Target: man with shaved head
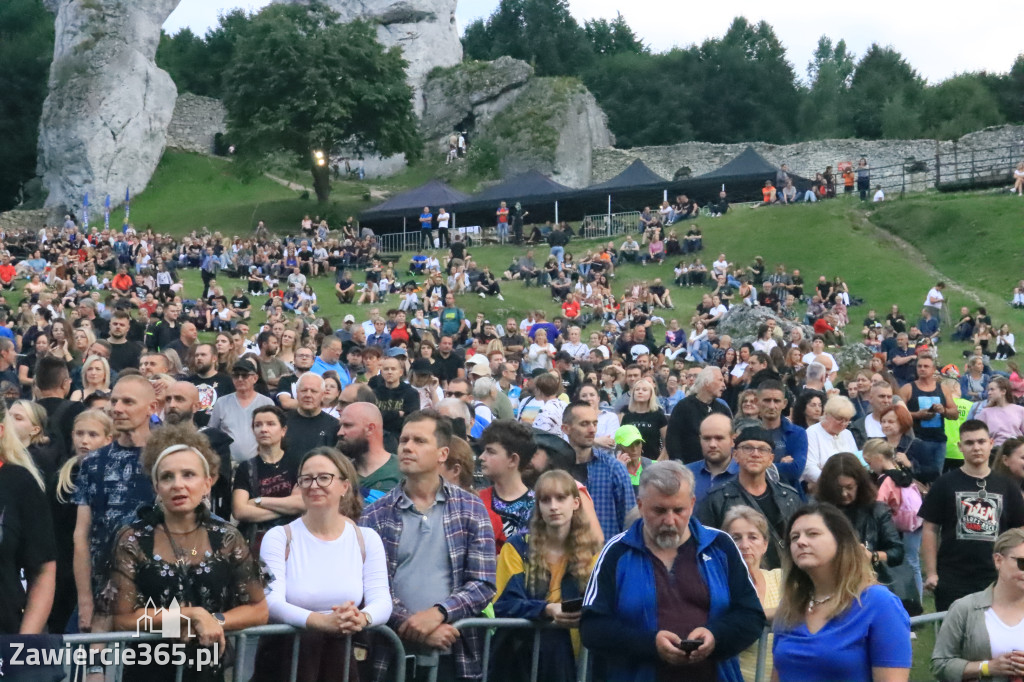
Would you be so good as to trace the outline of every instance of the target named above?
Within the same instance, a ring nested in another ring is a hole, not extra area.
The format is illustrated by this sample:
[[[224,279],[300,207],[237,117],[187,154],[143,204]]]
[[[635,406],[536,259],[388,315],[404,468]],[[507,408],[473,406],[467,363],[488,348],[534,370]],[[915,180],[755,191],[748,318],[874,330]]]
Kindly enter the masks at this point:
[[[109,410],[117,437],[112,443],[88,454],[81,463],[72,500],[77,507],[73,567],[78,596],[80,631],[89,632],[93,626],[95,600],[109,580],[108,558],[112,555],[115,535],[121,527],[134,521],[139,507],[154,504],[153,484],[143,468],[140,455],[150,435],[150,418],[159,408],[154,390],[147,379],[139,374],[121,377],[113,389]]]
[[[199,388],[189,381],[177,381],[167,388],[165,394],[164,420],[166,424],[191,423],[209,439],[212,448],[217,452],[221,460],[220,472],[211,490],[211,512],[226,518],[230,513],[231,475],[231,463],[230,446],[233,440],[229,435],[220,429],[207,426],[199,427],[199,419],[204,423],[209,420],[202,410],[202,403]]]
[[[297,402],[296,408],[288,412],[286,424],[287,430],[286,449],[289,454],[294,454],[301,458],[304,454],[317,447],[333,445],[338,428],[338,420],[321,409],[325,390],[324,378],[310,371],[299,377],[296,390]]]
[[[337,448],[353,461],[359,478],[360,491],[366,502],[370,503],[382,497],[400,482],[401,476],[396,455],[389,453],[383,445],[383,424],[382,415],[376,405],[366,402],[355,402],[345,407],[340,416],[340,425],[337,435]]]

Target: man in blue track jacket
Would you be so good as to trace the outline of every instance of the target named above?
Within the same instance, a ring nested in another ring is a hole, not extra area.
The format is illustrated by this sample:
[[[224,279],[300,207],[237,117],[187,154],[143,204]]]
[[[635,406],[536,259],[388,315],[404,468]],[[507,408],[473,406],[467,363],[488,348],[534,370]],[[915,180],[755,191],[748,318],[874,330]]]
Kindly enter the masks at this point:
[[[624,532],[612,538],[601,553],[586,591],[581,626],[583,644],[596,654],[595,678],[617,682],[658,682],[684,679],[690,682],[743,682],[736,656],[757,640],[765,624],[764,613],[739,551],[728,534],[702,526],[692,514],[694,509],[693,476],[679,461],[657,462],[644,470],[639,484],[638,507],[641,518]],[[700,645],[688,653],[686,640]]]

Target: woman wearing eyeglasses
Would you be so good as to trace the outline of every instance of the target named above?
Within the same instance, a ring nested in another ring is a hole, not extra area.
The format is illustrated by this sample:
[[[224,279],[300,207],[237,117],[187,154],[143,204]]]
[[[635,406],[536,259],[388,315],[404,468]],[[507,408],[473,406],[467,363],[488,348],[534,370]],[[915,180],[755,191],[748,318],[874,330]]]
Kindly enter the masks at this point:
[[[109,587],[115,630],[133,630],[148,621],[152,632],[170,633],[168,615],[174,599],[180,608],[180,633],[189,643],[185,653],[187,662],[197,661],[196,647],[218,647],[222,664],[227,632],[267,623],[267,611],[261,571],[241,534],[233,525],[211,516],[203,500],[210,492],[213,476],[219,469],[219,457],[211,450],[208,439],[189,425],[170,425],[153,432],[141,454],[142,464],[151,477],[157,498],[157,507],[140,509],[140,519],[122,529],[116,539]],[[175,664],[126,666],[123,679],[156,682],[175,680]],[[188,663],[182,679],[209,682],[223,679],[223,667],[197,669]]]
[[[939,680],[951,682],[972,679],[982,679],[999,681],[1024,679],[1024,528],[1007,530],[997,538],[993,546],[993,558],[997,572],[996,582],[983,591],[974,593],[955,601],[950,608],[938,634],[931,661],[932,674]]]
[[[320,447],[312,450],[303,457],[299,470],[298,486],[306,506],[305,514],[289,524],[271,529],[264,538],[261,556],[272,576],[267,592],[271,620],[305,630],[300,643],[298,682],[323,682],[342,679],[346,665],[354,673],[354,660],[345,661],[345,636],[388,621],[392,608],[385,553],[381,539],[374,530],[357,527],[355,522],[362,510],[355,469],[349,460],[333,448]],[[274,681],[288,678],[291,661],[291,637],[270,641],[261,639],[253,681]]]

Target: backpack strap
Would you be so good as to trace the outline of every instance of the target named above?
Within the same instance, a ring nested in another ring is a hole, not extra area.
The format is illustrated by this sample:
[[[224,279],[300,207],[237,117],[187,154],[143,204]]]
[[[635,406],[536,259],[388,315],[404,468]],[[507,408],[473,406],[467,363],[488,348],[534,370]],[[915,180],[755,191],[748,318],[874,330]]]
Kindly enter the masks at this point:
[[[365,542],[362,530],[359,526],[350,520],[346,520],[354,528],[361,555],[362,563],[365,564],[366,558]]]

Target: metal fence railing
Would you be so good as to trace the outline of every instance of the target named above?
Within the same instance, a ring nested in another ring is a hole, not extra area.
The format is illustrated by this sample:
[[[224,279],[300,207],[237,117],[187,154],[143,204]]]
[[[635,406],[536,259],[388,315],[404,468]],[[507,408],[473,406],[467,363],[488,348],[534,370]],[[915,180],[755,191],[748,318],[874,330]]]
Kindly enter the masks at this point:
[[[587,239],[609,237],[628,232],[640,232],[640,211],[629,211],[629,212],[609,213],[589,215],[584,217],[580,230],[582,238]]]
[[[299,662],[299,642],[303,632],[287,625],[265,625],[234,632],[225,632],[226,638],[234,644],[234,681],[243,682],[248,680],[252,671],[247,671],[249,647],[254,645],[261,637],[274,636],[292,636],[290,672],[287,682],[296,682]],[[139,643],[170,642],[159,634],[124,632],[106,633],[85,633],[65,635],[62,640],[65,646],[69,645],[72,649],[100,644],[110,648],[123,650]],[[394,652],[393,682],[405,682],[405,649],[398,636],[389,626],[374,626],[368,630],[387,639]],[[113,672],[113,679],[118,682],[123,678],[125,663],[124,656],[117,655],[110,657],[117,662]],[[345,648],[345,659],[350,660],[352,653],[352,636],[347,636]],[[175,681],[181,682],[187,665],[177,665]],[[66,677],[71,680],[74,673],[69,661],[64,667]],[[350,674],[349,667],[345,666],[342,672],[342,682],[349,682]]]
[[[492,640],[496,631],[504,629],[533,630],[530,666],[532,682],[539,682],[540,644],[544,632],[556,626],[525,619],[499,618],[468,618],[452,624],[457,630],[484,629],[483,676],[481,682],[489,682]],[[293,636],[289,682],[295,682],[299,663],[299,640],[303,632],[286,625],[265,625],[227,634],[228,639],[233,640],[235,649],[233,679],[242,682],[249,679],[247,651],[261,636]],[[162,638],[156,634],[137,635],[131,632],[89,633],[64,636],[64,644],[73,647],[85,647],[96,644],[118,647],[124,647],[142,642],[159,642]],[[406,677],[406,652],[401,640],[393,630],[384,625],[372,627],[370,631],[385,638],[393,651],[394,667],[389,671],[392,682],[404,682]],[[759,639],[754,682],[765,682],[769,649],[770,628],[766,628]],[[587,648],[581,648],[576,663],[578,680],[588,680],[590,676],[590,657]],[[910,621],[912,628],[940,624],[946,615],[946,611],[913,617]],[[428,675],[428,682],[437,682],[437,656]],[[114,671],[114,680],[121,680],[123,673],[123,659],[118,657],[119,664]],[[346,659],[351,658],[352,640],[349,636],[346,640]],[[342,682],[349,682],[349,669],[346,665],[342,673]],[[178,666],[176,679],[180,682],[186,666]],[[70,675],[71,671],[65,666],[65,671]]]

